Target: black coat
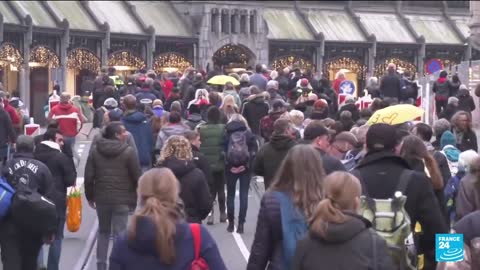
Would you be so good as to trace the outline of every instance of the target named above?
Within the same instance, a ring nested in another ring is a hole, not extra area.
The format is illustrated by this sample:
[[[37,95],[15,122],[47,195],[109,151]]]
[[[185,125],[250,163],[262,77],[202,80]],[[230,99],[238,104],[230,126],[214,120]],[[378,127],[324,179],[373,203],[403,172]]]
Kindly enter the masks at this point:
[[[464,133],[462,141],[459,144],[457,141],[457,148],[462,152],[469,150],[474,150],[476,153],[478,150],[477,137],[474,131],[471,129]]]
[[[459,110],[458,106],[456,106],[452,104],[447,104],[445,110],[442,111],[439,115],[440,120],[442,118],[443,118],[449,121],[450,121],[453,115]]]
[[[317,149],[320,152],[322,160],[322,164],[326,175],[328,175],[336,171],[346,171],[345,167],[344,166],[341,161],[336,159],[329,155],[329,154]]]
[[[193,160],[197,168],[199,168],[203,173],[204,174],[208,184],[209,184],[209,187],[213,185],[213,181],[209,162],[205,155],[201,153],[199,149],[195,146],[193,145],[191,146],[192,148]]]
[[[466,111],[467,112],[471,113],[476,107],[473,98],[470,94],[468,90],[465,90],[463,89],[458,92],[458,100],[459,98],[458,106],[458,110]]]
[[[254,174],[259,176],[263,176],[264,178],[265,189],[268,189],[274,176],[288,152],[296,143],[289,137],[281,135],[273,135],[270,141],[261,147],[256,156],[253,163],[253,170]]]
[[[175,174],[180,183],[180,197],[183,201],[184,204],[187,222],[192,223],[201,223],[208,215],[212,207],[212,202],[206,177],[200,169],[198,169],[193,161],[179,160],[172,157],[162,162],[160,166],[168,168]]]
[[[387,245],[385,240],[374,231],[370,229],[371,223],[364,218],[355,214],[345,213],[348,218],[346,222],[341,224],[329,223],[326,232],[326,238],[311,231],[307,237],[297,243],[293,264],[293,270],[311,270],[324,269],[347,270],[353,269],[360,270],[380,269],[384,270],[395,269],[391,258],[387,252]],[[375,246],[376,258],[374,258],[373,251],[374,240]],[[377,267],[372,267],[375,263]]]
[[[355,123],[360,117],[360,115],[358,107],[353,103],[349,103],[351,104],[346,104],[342,106],[341,107],[338,112],[337,115],[337,121],[340,117],[340,115],[343,111],[347,111],[351,112],[352,116],[352,119]]]
[[[16,138],[15,130],[14,129],[10,117],[6,111],[2,108],[0,108],[0,147],[4,146],[5,145],[10,142],[14,142]]]
[[[244,105],[243,109],[242,114],[246,119],[251,130],[255,135],[260,135],[260,120],[268,114],[269,109],[269,105],[265,101],[264,95],[256,95],[251,97],[247,98],[247,102]]]
[[[431,250],[435,247],[435,233],[447,233],[448,229],[435,196],[432,186],[425,174],[415,172],[412,179],[406,189],[406,194],[407,198],[405,208],[411,220],[412,230],[417,221],[421,224],[423,232],[423,237],[419,244],[422,251]],[[373,198],[384,199],[392,198],[399,181],[399,177],[404,170],[410,170],[408,163],[403,159],[389,152],[373,152],[366,155],[357,167],[353,174],[358,175],[358,170],[361,174],[360,178],[363,184],[362,186],[368,190],[368,194]]]
[[[392,74],[388,74],[382,77],[380,83],[380,93],[382,97],[386,97],[401,99],[401,80],[399,76],[394,73]]]
[[[53,177],[53,183],[55,190],[55,192],[52,199],[56,205],[59,215],[65,215],[66,205],[67,187],[74,186],[76,181],[76,169],[73,161],[59,150],[53,148],[44,143],[40,143],[35,149],[34,155],[36,159],[44,163],[49,169]]]

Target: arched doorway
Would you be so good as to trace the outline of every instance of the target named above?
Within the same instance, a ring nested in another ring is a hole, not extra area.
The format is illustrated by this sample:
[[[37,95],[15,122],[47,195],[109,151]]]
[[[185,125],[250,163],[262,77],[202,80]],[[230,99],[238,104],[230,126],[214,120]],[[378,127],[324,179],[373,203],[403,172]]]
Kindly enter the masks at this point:
[[[375,66],[374,76],[378,78],[382,77],[386,72],[388,64],[393,62],[396,66],[398,71],[399,70],[406,71],[410,72],[411,75],[413,75],[417,72],[417,68],[416,65],[406,60],[399,58],[388,58],[383,61],[379,64]]]
[[[86,89],[89,87],[81,87],[86,82],[91,81],[93,87],[93,82],[96,76],[100,69],[101,65],[101,61],[94,53],[87,49],[83,48],[77,48],[69,52],[67,59],[67,90],[71,91],[76,90],[73,92],[77,95],[81,95],[82,90],[93,90],[91,89]]]
[[[193,66],[192,62],[182,55],[178,53],[174,52],[166,52],[168,53],[163,53],[156,56],[154,60],[154,69],[157,74],[164,72],[178,72],[182,73],[188,68]]]
[[[355,83],[357,95],[359,90],[359,89],[363,89],[365,80],[366,66],[361,63],[358,59],[347,57],[341,57],[339,58],[335,58],[327,62],[325,66],[323,72],[330,81],[334,81],[336,76],[337,72],[342,71],[344,72],[346,79],[351,81]]]
[[[18,92],[19,70],[23,62],[23,59],[20,52],[13,44],[9,43],[3,43],[0,49],[0,79],[4,86],[4,90],[10,93]]]
[[[120,75],[124,78],[134,73],[138,70],[146,68],[146,63],[142,58],[129,51],[125,50],[120,50],[122,51],[117,51],[110,54],[108,61],[108,67],[113,67],[116,71],[116,75]]]
[[[37,123],[44,124],[46,120],[43,107],[48,99],[49,89],[53,89],[52,70],[59,68],[59,57],[54,51],[54,50],[46,46],[38,46],[32,49],[28,65],[30,68],[30,92],[31,96],[30,109],[30,114],[35,118]]]
[[[272,68],[278,70],[286,68],[284,67],[297,68],[301,68],[299,69],[303,71],[306,70],[312,70],[313,66],[313,64],[311,60],[304,57],[291,55],[286,55],[288,56],[280,56],[274,59],[272,63]]]
[[[224,71],[224,73],[236,72],[236,69],[245,69],[254,65],[255,61],[255,56],[246,46],[240,45],[227,44],[223,46],[215,52],[212,58],[214,65],[220,67],[220,69]]]

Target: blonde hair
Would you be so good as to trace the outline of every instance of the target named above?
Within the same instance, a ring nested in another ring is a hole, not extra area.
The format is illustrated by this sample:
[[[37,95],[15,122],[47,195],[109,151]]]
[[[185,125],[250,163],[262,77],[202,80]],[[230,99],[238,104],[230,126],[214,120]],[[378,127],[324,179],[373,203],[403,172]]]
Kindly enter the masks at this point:
[[[329,222],[338,224],[346,222],[347,217],[341,212],[346,210],[356,212],[356,199],[360,197],[362,190],[360,182],[356,177],[349,173],[345,172],[336,171],[326,177],[323,182],[323,194],[324,198],[318,205],[311,219],[312,223],[311,222],[310,230],[316,234],[325,237]]]
[[[227,119],[231,119],[229,118],[234,114],[238,113],[239,111],[234,98],[232,95],[226,95],[223,99],[223,100],[222,104],[220,108],[224,113],[227,117]]]
[[[160,163],[173,156],[174,157],[179,160],[192,160],[193,156],[190,142],[183,136],[178,135],[174,135],[169,137],[166,142],[161,151],[159,161]]]
[[[128,241],[135,241],[137,232],[136,227],[140,218],[148,218],[155,224],[156,232],[155,244],[161,262],[170,265],[175,261],[175,245],[176,223],[181,217],[177,206],[179,199],[179,187],[177,179],[170,169],[166,168],[154,168],[144,173],[138,181],[137,194],[140,200],[140,206],[134,214],[128,227]]]
[[[250,130],[250,128],[247,121],[241,114],[236,113],[232,115],[231,116],[228,122],[229,123],[235,121],[239,121],[243,123],[244,123],[248,130]]]
[[[294,125],[299,126],[303,124],[304,119],[304,115],[301,111],[297,110],[292,110],[289,112],[290,118],[290,119]]]

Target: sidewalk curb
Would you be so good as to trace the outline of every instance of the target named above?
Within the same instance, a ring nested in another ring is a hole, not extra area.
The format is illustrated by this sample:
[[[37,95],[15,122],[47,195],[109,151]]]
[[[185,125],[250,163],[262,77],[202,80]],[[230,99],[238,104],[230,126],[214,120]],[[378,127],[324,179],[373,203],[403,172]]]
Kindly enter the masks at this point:
[[[94,223],[91,229],[91,231],[85,243],[84,249],[80,255],[78,260],[74,267],[71,269],[76,270],[83,270],[88,259],[91,255],[92,249],[96,240],[96,236],[98,231],[98,218],[96,218]]]

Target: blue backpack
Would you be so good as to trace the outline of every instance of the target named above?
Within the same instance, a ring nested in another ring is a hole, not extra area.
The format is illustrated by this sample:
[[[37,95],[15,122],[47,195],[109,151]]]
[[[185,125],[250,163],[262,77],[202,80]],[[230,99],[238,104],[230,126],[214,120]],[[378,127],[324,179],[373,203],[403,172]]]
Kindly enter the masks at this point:
[[[444,191],[446,206],[447,213],[450,219],[451,224],[455,222],[456,220],[456,195],[457,197],[460,182],[463,177],[465,173],[461,172],[460,172],[450,178],[444,188]]]
[[[10,209],[12,203],[12,199],[15,193],[15,191],[12,187],[6,180],[6,179],[0,176],[0,220],[4,218],[7,214]]]
[[[280,205],[281,215],[283,246],[284,262],[286,266],[286,269],[292,269],[292,262],[297,244],[297,241],[302,239],[306,234],[308,230],[308,226],[304,215],[299,209],[295,207],[289,195],[282,192],[275,191],[274,194],[279,201]]]

